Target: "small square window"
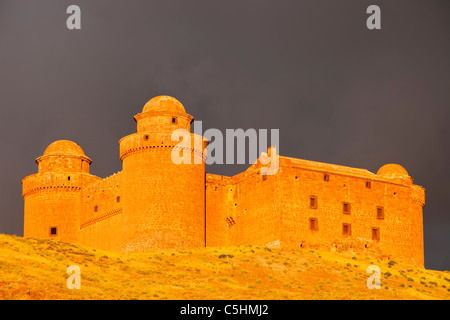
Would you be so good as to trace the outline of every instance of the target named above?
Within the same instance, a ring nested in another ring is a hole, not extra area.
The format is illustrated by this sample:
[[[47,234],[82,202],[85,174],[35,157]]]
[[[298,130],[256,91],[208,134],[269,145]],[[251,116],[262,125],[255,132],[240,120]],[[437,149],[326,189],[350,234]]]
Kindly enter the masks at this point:
[[[330,174],[324,174],[324,181],[329,181],[329,177],[330,179],[329,175]]]
[[[178,118],[176,117],[172,117],[172,124],[177,124],[177,122]]]
[[[318,229],[318,219],[316,218],[310,218],[309,221],[309,226],[310,230],[315,231],[319,230]]]
[[[120,202],[121,199],[120,198],[122,197],[118,196],[116,198],[116,202]]]
[[[371,181],[366,181],[366,185],[365,183],[367,189],[368,187],[370,190],[371,186]]]
[[[97,205],[95,206],[94,207],[94,212],[98,212],[98,205]]]
[[[318,205],[317,197],[315,196],[310,196],[310,208],[315,209],[317,209]]]
[[[57,227],[50,227],[49,234],[50,232],[50,236],[56,236],[57,234]]]
[[[383,220],[384,218],[384,208],[382,207],[377,207],[377,219],[379,219]]]
[[[372,230],[372,240],[379,241],[380,239],[380,229],[378,228],[373,227]]]
[[[350,203],[348,203],[344,202],[343,205],[343,213],[346,214],[350,214],[350,209],[351,211],[350,207],[351,209]]]
[[[351,224],[343,223],[343,235],[346,236],[351,236]]]
[[[144,140],[148,140],[149,139],[149,135],[144,135]]]
[[[71,177],[69,175],[68,177],[68,181],[70,181]]]

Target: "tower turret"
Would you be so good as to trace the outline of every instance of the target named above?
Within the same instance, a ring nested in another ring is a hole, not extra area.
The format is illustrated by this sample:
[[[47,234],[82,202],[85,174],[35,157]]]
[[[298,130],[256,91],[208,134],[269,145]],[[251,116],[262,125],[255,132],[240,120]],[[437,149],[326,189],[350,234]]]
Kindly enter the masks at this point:
[[[400,183],[403,183],[408,185],[412,185],[413,180],[411,176],[410,176],[405,168],[400,165],[396,164],[387,164],[383,166],[377,171],[377,175],[379,175],[385,178],[392,179]]]
[[[89,166],[92,161],[86,156],[80,146],[72,141],[60,140],[49,145],[42,156],[35,159],[38,166],[38,173],[27,176],[22,180],[23,188],[23,197],[25,202],[24,237],[52,238],[68,242],[77,242],[79,238],[80,212],[81,204],[80,192],[83,187],[99,179],[99,178],[89,174]]]
[[[392,249],[388,247],[386,251],[404,250],[404,247],[398,247],[398,242],[402,241],[409,244],[409,254],[413,261],[420,265],[424,266],[424,249],[423,226],[423,208],[425,204],[425,190],[423,187],[413,184],[413,179],[409,174],[405,168],[400,165],[391,163],[383,165],[377,172],[378,175],[398,185],[406,186],[406,192],[399,193],[395,192],[390,196],[394,196],[395,201],[387,202],[391,210],[395,213],[397,221],[407,221],[408,225],[402,222],[402,229],[397,230],[391,234],[391,243],[397,243]],[[390,189],[385,188],[385,193]]]
[[[60,172],[66,172],[81,173],[79,172],[89,173],[89,167],[92,162],[92,160],[87,157],[81,147],[77,144],[68,140],[59,140],[52,143],[47,147],[42,156],[37,158],[36,162],[38,165],[38,173],[53,172],[53,173]]]
[[[125,247],[121,250],[128,251],[155,249],[176,249],[199,247],[205,246],[205,165],[203,152],[207,144],[203,137],[190,133],[190,127],[193,117],[185,112],[183,105],[177,99],[167,96],[158,96],[146,103],[141,114],[137,114],[134,118],[137,123],[137,132],[120,139],[120,157],[123,163],[122,177],[123,193],[123,204],[126,215],[123,232]],[[172,141],[172,133],[178,129],[185,129],[192,142],[190,146],[182,151],[188,152],[191,163],[176,164],[172,159],[172,152],[180,141]],[[201,141],[197,145],[194,141]]]

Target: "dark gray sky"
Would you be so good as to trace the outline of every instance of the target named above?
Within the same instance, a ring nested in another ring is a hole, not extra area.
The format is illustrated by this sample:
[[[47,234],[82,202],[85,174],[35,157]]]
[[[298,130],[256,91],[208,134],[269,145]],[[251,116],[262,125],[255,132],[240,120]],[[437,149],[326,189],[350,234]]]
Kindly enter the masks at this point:
[[[135,131],[134,117],[151,97],[166,94],[176,97],[197,120],[202,120],[204,129],[279,128],[281,155],[368,169],[374,173],[385,163],[398,163],[405,167],[417,183],[427,189],[424,213],[425,263],[427,268],[442,270],[450,269],[450,195],[449,138],[450,90],[450,0],[396,1],[306,1],[264,0],[224,1],[199,0],[179,1],[47,1],[0,0],[0,166],[1,170],[0,197],[2,208],[0,215],[0,233],[23,235],[23,200],[21,196],[21,178],[38,171],[34,161],[54,140],[67,139],[78,142],[93,161],[91,173],[104,177],[121,170],[118,140]],[[366,9],[371,3],[381,6],[382,30],[369,31],[366,27]],[[66,9],[72,3],[81,7],[81,30],[68,30]],[[230,175],[243,171],[248,166],[216,165],[207,167],[208,172]]]

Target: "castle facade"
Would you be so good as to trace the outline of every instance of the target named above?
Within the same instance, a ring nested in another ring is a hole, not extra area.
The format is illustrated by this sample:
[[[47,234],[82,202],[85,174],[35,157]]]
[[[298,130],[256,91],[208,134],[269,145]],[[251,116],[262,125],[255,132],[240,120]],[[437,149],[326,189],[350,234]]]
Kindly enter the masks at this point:
[[[51,238],[66,242],[77,243],[105,250],[127,252],[152,250],[183,249],[211,246],[257,245],[275,247],[329,248],[350,247],[360,251],[377,250],[385,256],[408,261],[418,265],[424,266],[423,229],[423,207],[425,203],[425,189],[413,184],[413,180],[404,168],[396,164],[383,165],[376,174],[367,170],[292,158],[277,155],[278,173],[271,175],[261,174],[262,162],[258,160],[245,171],[232,177],[205,173],[205,165],[207,141],[190,132],[193,141],[203,141],[183,150],[191,155],[191,163],[174,164],[170,155],[180,142],[170,139],[174,129],[185,129],[189,132],[193,119],[178,100],[167,96],[159,96],[150,100],[134,118],[137,124],[137,132],[119,140],[122,170],[104,179],[88,173],[91,162],[77,143],[65,140],[56,141],[49,145],[42,156],[37,158],[38,172],[23,178],[24,218],[24,237]],[[262,157],[273,156],[277,149],[271,147]]]

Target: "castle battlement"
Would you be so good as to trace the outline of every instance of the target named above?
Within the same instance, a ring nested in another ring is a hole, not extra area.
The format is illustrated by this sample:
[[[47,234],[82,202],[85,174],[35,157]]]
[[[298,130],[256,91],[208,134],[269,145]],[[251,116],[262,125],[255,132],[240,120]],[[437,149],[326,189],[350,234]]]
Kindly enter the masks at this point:
[[[208,141],[202,137],[189,132],[193,119],[178,100],[167,96],[159,96],[150,100],[134,118],[137,131],[119,140],[122,170],[103,179],[89,173],[91,161],[76,143],[62,139],[49,145],[42,156],[37,158],[38,172],[22,179],[25,207],[24,236],[56,239],[68,242],[75,242],[101,249],[121,252],[192,248],[210,246],[230,246],[250,244],[273,247],[322,248],[333,250],[345,247],[366,254],[371,252],[420,265],[424,265],[423,242],[423,207],[425,203],[425,188],[413,184],[413,179],[401,165],[387,163],[375,173],[363,169],[299,159],[278,155],[275,147],[270,147],[245,171],[231,177],[204,172]],[[191,163],[176,164],[171,157],[178,152],[191,159]],[[172,141],[173,133],[180,129],[187,134],[176,141]]]

